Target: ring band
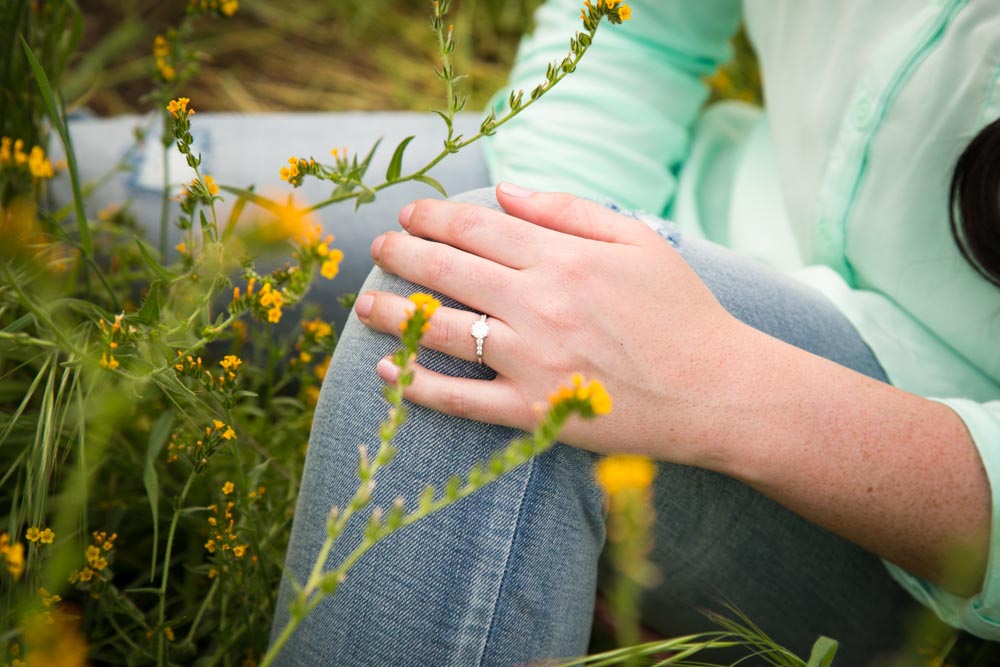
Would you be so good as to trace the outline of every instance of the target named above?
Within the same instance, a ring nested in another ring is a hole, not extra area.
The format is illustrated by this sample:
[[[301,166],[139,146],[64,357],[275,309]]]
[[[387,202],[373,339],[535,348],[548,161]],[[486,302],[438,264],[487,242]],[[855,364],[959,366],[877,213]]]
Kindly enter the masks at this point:
[[[483,350],[484,342],[490,331],[489,326],[486,321],[488,315],[482,314],[479,319],[472,324],[470,331],[471,336],[476,339],[476,352],[478,364],[483,365]]]

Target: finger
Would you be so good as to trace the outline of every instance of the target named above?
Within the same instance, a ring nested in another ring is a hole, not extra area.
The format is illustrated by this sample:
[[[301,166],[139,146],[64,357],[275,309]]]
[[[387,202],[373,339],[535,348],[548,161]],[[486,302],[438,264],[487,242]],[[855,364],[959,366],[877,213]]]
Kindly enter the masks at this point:
[[[445,243],[511,268],[519,269],[536,264],[540,253],[556,240],[555,235],[550,231],[493,209],[473,204],[435,200],[417,200],[403,208],[399,217],[400,224],[412,235]]]
[[[592,240],[613,243],[637,244],[647,236],[650,230],[643,224],[616,213],[597,203],[566,193],[536,193],[508,183],[502,183],[497,186],[496,194],[499,203],[510,215],[554,231]]]
[[[480,315],[472,312],[440,306],[429,320],[429,327],[422,337],[421,345],[459,359],[474,362],[478,361],[476,340],[471,333],[472,325],[480,320]],[[413,312],[413,304],[406,298],[392,293],[372,291],[361,295],[355,303],[355,311],[362,323],[373,329],[395,335],[399,334],[401,325]],[[483,343],[483,363],[501,373],[511,370],[517,359],[522,359],[522,340],[507,324],[496,318],[487,317],[489,332]]]
[[[502,316],[509,311],[517,296],[513,294],[518,272],[502,265],[447,245],[418,238],[404,233],[389,232],[376,237],[371,248],[373,259],[383,270],[447,296],[476,310]]]
[[[404,391],[404,397],[414,403],[455,417],[527,430],[531,428],[536,414],[520,396],[512,384],[503,379],[485,380],[452,377],[426,369],[418,364],[413,364],[413,381]],[[378,362],[377,371],[384,381],[392,384],[398,378],[399,370],[387,356]]]

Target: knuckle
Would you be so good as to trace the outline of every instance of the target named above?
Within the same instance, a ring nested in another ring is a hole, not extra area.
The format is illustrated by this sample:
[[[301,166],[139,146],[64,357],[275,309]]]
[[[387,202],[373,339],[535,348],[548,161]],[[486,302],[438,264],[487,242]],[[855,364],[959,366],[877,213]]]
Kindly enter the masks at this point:
[[[467,418],[469,407],[466,397],[463,392],[454,390],[447,390],[443,396],[444,411],[453,416],[461,418]]]
[[[440,317],[431,318],[429,336],[431,342],[433,342],[438,349],[446,352],[452,349],[457,338],[453,323],[447,322],[446,318]]]
[[[458,239],[472,235],[482,226],[483,221],[481,208],[471,205],[461,205],[456,208],[453,214],[449,219],[448,226],[449,238]]]
[[[452,274],[454,267],[454,254],[448,249],[442,247],[434,250],[429,257],[426,271],[429,279],[435,283],[439,283],[445,280]]]

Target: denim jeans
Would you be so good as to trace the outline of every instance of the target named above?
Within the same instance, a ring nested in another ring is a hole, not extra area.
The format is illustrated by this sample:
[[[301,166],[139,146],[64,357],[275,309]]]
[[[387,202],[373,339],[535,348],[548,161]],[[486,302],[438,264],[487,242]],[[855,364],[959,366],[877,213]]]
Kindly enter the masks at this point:
[[[281,665],[400,666],[512,665],[583,655],[587,650],[605,530],[601,496],[593,477],[594,454],[561,444],[462,501],[395,534],[368,552],[351,570],[339,589],[305,620],[281,654]],[[700,611],[729,601],[783,645],[804,656],[822,633],[842,641],[837,665],[877,664],[878,653],[896,646],[913,602],[891,579],[877,557],[808,522],[737,481],[705,470],[663,463],[655,485],[656,529],[653,555],[663,582],[647,593],[643,605],[643,624],[669,636],[714,628]],[[287,559],[287,572],[304,582],[324,540],[326,516],[331,506],[345,506],[356,487],[357,445],[377,442],[377,427],[387,412],[374,364],[397,347],[396,338],[367,329],[351,315],[330,366],[317,407]],[[733,315],[770,335],[884,381],[880,366],[848,321],[819,294],[711,243],[681,238],[663,222],[644,220],[659,228]],[[413,509],[425,484],[443,485],[450,475],[462,473],[519,434],[511,429],[454,418],[415,405],[398,437],[399,456],[378,474],[373,505],[387,507],[399,496]],[[433,370],[459,376],[489,378],[489,368],[422,350],[420,362]],[[363,288],[409,294],[421,288],[375,268]],[[352,522],[329,557],[328,568],[340,562],[360,540],[364,520]],[[287,622],[291,587],[283,582],[274,628],[279,629]],[[461,198],[496,208],[491,191],[482,190]],[[446,298],[445,305],[465,308]]]

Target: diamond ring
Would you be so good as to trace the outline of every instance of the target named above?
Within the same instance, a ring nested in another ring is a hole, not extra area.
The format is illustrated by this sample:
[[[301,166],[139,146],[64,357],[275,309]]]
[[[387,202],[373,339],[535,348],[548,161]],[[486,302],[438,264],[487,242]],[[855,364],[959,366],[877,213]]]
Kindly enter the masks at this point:
[[[476,349],[477,361],[481,366],[483,363],[483,348],[484,342],[490,331],[489,326],[486,321],[488,315],[482,314],[479,319],[472,324],[470,332],[471,336],[476,339]]]

